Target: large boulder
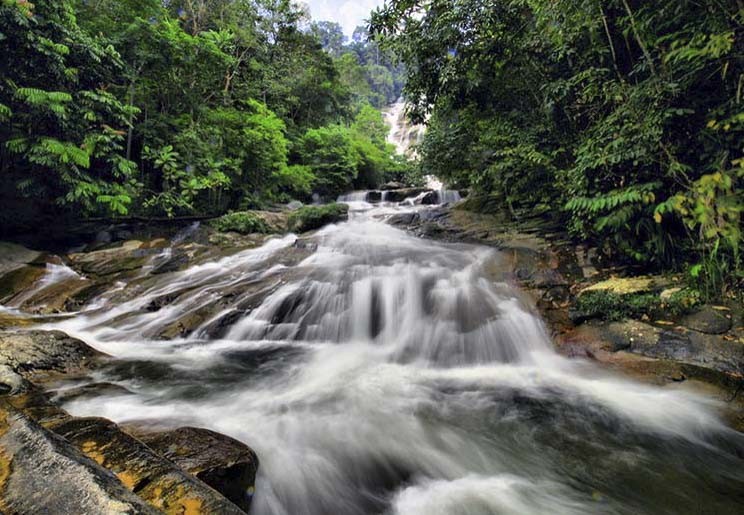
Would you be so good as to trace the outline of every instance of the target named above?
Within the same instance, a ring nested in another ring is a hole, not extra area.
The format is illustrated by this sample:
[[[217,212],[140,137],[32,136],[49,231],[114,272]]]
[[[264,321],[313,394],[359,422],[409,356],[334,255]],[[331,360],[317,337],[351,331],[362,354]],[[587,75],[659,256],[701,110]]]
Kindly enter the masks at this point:
[[[22,332],[0,332],[0,387],[6,391],[17,392],[29,390],[29,381],[37,378],[40,374],[81,372],[95,360],[106,356],[81,341],[71,337],[60,331],[26,331]]]
[[[34,262],[41,256],[40,252],[28,249],[20,245],[7,242],[0,242],[0,276]]]
[[[0,304],[7,304],[12,302],[14,298],[33,287],[33,285],[43,277],[45,273],[45,267],[37,265],[24,265],[7,272],[0,277]]]
[[[152,449],[221,493],[245,511],[249,510],[255,487],[255,478],[259,463],[255,452],[243,443],[221,434],[205,429],[186,427],[171,431],[140,435],[140,439]]]
[[[113,473],[125,487],[154,507],[167,513],[188,513],[240,515],[245,512],[218,492],[184,471],[170,460],[161,456],[141,441],[121,430],[118,425],[108,420],[100,418],[73,418],[49,426],[49,428],[80,449],[86,456]]]
[[[161,253],[162,249],[155,248],[141,241],[135,240],[129,240],[116,247],[84,253],[75,253],[68,256],[75,268],[86,274],[100,277],[129,272],[142,268],[153,255]]]
[[[319,229],[326,225],[341,222],[348,219],[348,205],[339,203],[333,203],[319,206],[307,206],[299,209],[291,213],[287,222],[287,228],[292,232],[300,233]]]
[[[671,360],[696,366],[725,374],[742,375],[744,371],[744,345],[729,341],[720,336],[705,334],[680,327],[660,327],[634,320],[610,323],[604,326],[604,338],[614,343],[615,350],[627,348],[630,352],[648,357]]]
[[[409,198],[413,198],[427,192],[434,191],[427,188],[406,188],[400,189],[388,190],[384,192],[383,197],[383,201],[388,202],[401,202]]]
[[[680,324],[694,331],[707,334],[717,335],[727,333],[732,327],[732,317],[729,308],[706,305],[694,312],[682,318]]]
[[[159,512],[129,490],[110,472],[82,454],[78,449],[55,434],[39,425],[27,416],[0,399],[0,513],[16,514],[47,513],[53,514],[94,513],[121,514],[154,514]]]

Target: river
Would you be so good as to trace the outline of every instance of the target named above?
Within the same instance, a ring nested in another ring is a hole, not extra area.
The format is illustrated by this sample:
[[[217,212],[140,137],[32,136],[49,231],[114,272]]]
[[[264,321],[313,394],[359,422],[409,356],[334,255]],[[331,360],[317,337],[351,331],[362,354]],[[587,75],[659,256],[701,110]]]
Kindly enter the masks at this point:
[[[453,245],[416,238],[383,222],[388,214],[419,208],[351,202],[350,221],[326,227],[310,242],[291,235],[272,239],[263,246],[152,279],[130,296],[125,285],[93,301],[91,310],[53,325],[118,358],[116,363],[98,372],[94,380],[115,383],[129,390],[69,401],[64,407],[76,416],[103,416],[117,421],[171,426],[194,425],[226,433],[254,447],[261,461],[251,513],[298,515],[389,513],[407,515],[554,514],[742,514],[744,499],[744,469],[741,465],[742,436],[719,423],[713,402],[681,389],[651,387],[615,376],[586,361],[566,359],[555,353],[543,322],[513,286],[494,280],[504,257],[490,247]],[[160,329],[185,312],[219,304],[215,318],[184,338],[168,341],[155,339]],[[169,298],[167,305],[156,311],[146,309],[155,300]],[[219,338],[208,328],[217,319],[224,321]],[[307,254],[293,260],[285,256],[302,246]]]

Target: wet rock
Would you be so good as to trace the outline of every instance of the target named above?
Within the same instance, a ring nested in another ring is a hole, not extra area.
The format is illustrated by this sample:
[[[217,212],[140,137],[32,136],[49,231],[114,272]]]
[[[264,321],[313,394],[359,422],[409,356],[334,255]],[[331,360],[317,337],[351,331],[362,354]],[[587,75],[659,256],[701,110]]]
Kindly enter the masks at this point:
[[[93,349],[83,342],[58,331],[30,331],[26,332],[6,332],[0,333],[0,365],[4,371],[5,383],[13,392],[18,391],[18,385],[23,390],[27,390],[27,384],[18,381],[18,376],[24,379],[30,380],[41,374],[47,374],[51,372],[64,373],[72,373],[83,369],[104,355]]]
[[[294,242],[294,247],[298,249],[305,250],[312,252],[316,251],[318,247],[317,241],[311,238],[299,238]]]
[[[423,205],[434,205],[439,204],[439,193],[435,191],[430,191],[423,196],[419,202]]]
[[[182,470],[169,460],[161,456],[139,440],[124,432],[114,423],[108,420],[99,418],[75,418],[50,426],[50,429],[77,447],[89,458],[116,475],[124,486],[155,508],[170,513],[239,514],[245,513],[233,503],[208,486]]]
[[[220,339],[226,336],[232,326],[244,317],[248,315],[249,311],[245,310],[236,310],[230,312],[205,326],[203,330],[205,334],[212,338]]]
[[[130,395],[133,393],[121,385],[105,382],[94,383],[58,390],[55,393],[53,398],[56,403],[62,404],[76,400],[87,399],[92,399],[101,396],[109,396]]]
[[[144,243],[135,239],[124,243],[120,246],[113,248],[84,253],[70,254],[69,258],[74,266],[84,273],[99,276],[107,276],[139,269],[146,264],[148,259],[153,255],[159,253],[158,249],[141,248]]]
[[[716,335],[724,334],[732,328],[732,319],[728,309],[724,308],[719,308],[708,305],[703,307],[699,310],[682,318],[680,324],[692,330],[702,333]]]
[[[692,331],[686,331],[682,328],[663,328],[633,320],[611,323],[604,326],[602,337],[621,346],[626,342],[630,351],[643,356],[677,361],[698,366],[715,372],[727,374],[742,374],[744,361],[744,346],[730,342],[718,335],[710,335]]]
[[[89,513],[133,514],[154,514],[158,512],[123,486],[116,476],[81,454],[79,450],[3,401],[0,401],[0,512],[11,514],[42,513],[58,514]]]
[[[151,271],[152,274],[157,275],[178,271],[186,268],[190,261],[190,256],[185,250],[178,250],[165,260],[155,265]]]
[[[0,312],[0,331],[11,329],[26,327],[30,326],[38,322],[35,319],[24,314],[11,312]]]
[[[40,252],[28,249],[20,245],[7,242],[0,242],[0,276],[34,262],[41,256]]]
[[[204,429],[186,427],[162,433],[139,435],[143,442],[156,452],[170,460],[182,469],[195,476],[222,494],[247,512],[250,506],[255,486],[255,478],[259,462],[254,451],[241,442],[221,434]]]
[[[68,307],[72,305],[71,299],[91,285],[91,281],[85,278],[79,277],[71,277],[49,285],[32,294],[22,294],[23,299],[19,307],[25,312],[45,315],[64,312]]]
[[[29,265],[27,266],[22,266],[4,274],[0,279],[0,304],[6,304],[12,301],[12,299],[31,287],[45,275],[45,267]]]
[[[380,191],[369,191],[367,194],[366,198],[366,202],[373,203],[377,203],[381,202],[383,197],[383,193]]]
[[[427,188],[406,188],[402,189],[386,190],[383,196],[384,201],[389,202],[401,202],[409,198],[412,198],[422,194],[423,193],[433,191]]]
[[[420,215],[417,213],[410,212],[408,213],[402,213],[391,216],[387,221],[390,225],[399,226],[408,226],[412,225],[420,220]]]
[[[555,306],[562,306],[569,302],[571,297],[571,294],[568,286],[562,285],[558,285],[556,286],[552,286],[545,290],[542,297],[543,301],[550,303]]]

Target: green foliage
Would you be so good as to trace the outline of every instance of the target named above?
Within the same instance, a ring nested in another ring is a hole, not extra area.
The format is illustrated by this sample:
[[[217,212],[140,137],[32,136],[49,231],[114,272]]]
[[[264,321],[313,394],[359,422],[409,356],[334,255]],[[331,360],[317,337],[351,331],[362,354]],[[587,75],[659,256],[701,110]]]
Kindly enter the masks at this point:
[[[17,205],[28,201],[52,218],[61,213],[77,216],[221,214],[230,210],[257,207],[294,198],[308,199],[316,192],[332,196],[352,187],[359,176],[363,183],[375,187],[388,171],[402,168],[384,142],[386,129],[379,112],[367,104],[389,102],[392,65],[375,44],[358,36],[348,46],[339,28],[326,22],[309,26],[305,10],[292,2],[255,0],[95,0],[24,1],[2,0],[0,10],[0,201]]]
[[[242,234],[246,234],[261,233],[266,234],[271,232],[267,223],[260,217],[254,213],[248,212],[235,212],[224,215],[212,221],[211,225],[220,232],[236,232]]]
[[[292,212],[288,220],[288,227],[290,231],[300,233],[318,229],[328,224],[340,222],[346,219],[348,212],[348,206],[344,204],[333,203],[320,206],[306,206]]]
[[[664,319],[669,316],[678,317],[691,312],[701,304],[701,297],[698,291],[691,289],[684,289],[671,295],[668,299],[664,300],[657,294],[651,293],[622,295],[604,291],[588,292],[579,296],[576,303],[576,309],[585,316],[613,321],[618,321],[630,318],[639,319],[645,315],[654,319]]]
[[[127,106],[106,90],[111,77],[121,73],[123,68],[118,53],[103,40],[87,33],[78,26],[70,2],[39,1],[33,2],[4,1],[0,6],[0,67],[3,71],[0,83],[0,179],[4,196],[19,196],[47,211],[50,204],[60,206],[73,205],[85,214],[109,213],[118,215],[127,213],[134,193],[136,165],[120,154],[128,121],[137,111],[135,107]]]
[[[611,257],[662,267],[702,264],[696,269],[709,290],[721,293],[741,275],[741,166],[744,119],[741,108],[744,71],[741,30],[744,14],[739,0],[664,0],[652,3],[635,0],[509,0],[493,3],[470,0],[392,0],[374,14],[371,25],[377,41],[400,57],[407,70],[406,94],[416,121],[430,120],[422,150],[422,167],[450,183],[497,200],[515,214],[536,205],[547,205],[564,219],[574,235],[602,247]]]
[[[357,171],[351,134],[349,130],[339,125],[307,130],[299,144],[301,163],[311,169],[316,178],[315,189],[322,195],[334,197],[350,189],[353,182],[357,175]]]

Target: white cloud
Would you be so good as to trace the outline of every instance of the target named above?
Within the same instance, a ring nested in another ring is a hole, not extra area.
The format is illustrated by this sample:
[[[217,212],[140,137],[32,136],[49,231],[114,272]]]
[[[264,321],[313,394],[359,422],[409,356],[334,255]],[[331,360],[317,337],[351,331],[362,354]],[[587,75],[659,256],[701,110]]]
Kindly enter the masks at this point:
[[[351,36],[356,27],[364,24],[364,20],[368,19],[371,11],[375,8],[383,4],[385,0],[301,0],[309,5],[312,16],[315,21],[333,21],[339,23],[347,36]]]

